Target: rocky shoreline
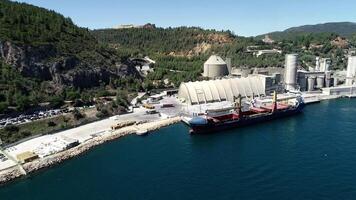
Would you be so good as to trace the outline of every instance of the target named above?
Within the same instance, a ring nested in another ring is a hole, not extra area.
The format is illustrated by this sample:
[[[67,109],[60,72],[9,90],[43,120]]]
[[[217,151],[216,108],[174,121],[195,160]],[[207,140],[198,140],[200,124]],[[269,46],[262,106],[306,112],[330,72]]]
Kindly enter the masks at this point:
[[[176,117],[153,122],[132,126],[127,127],[114,131],[109,135],[99,136],[81,144],[73,148],[58,153],[47,157],[42,159],[38,159],[34,161],[27,163],[23,164],[23,168],[26,172],[28,174],[32,173],[38,170],[50,167],[60,163],[64,161],[79,155],[91,149],[96,146],[100,145],[106,142],[111,141],[130,134],[135,134],[138,130],[142,130],[153,131],[163,127],[171,125],[177,123],[181,121],[181,117]],[[0,184],[4,184],[8,182],[23,176],[25,175],[21,172],[18,166],[12,168],[0,173]]]

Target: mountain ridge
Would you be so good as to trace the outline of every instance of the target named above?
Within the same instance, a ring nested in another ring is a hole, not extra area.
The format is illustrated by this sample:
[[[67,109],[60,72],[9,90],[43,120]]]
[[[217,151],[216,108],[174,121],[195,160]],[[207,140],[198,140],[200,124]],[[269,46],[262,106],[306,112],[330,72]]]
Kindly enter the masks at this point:
[[[325,23],[313,24],[297,26],[295,27],[291,27],[282,31],[277,31],[264,34],[255,37],[259,39],[260,39],[267,35],[273,39],[276,40],[290,39],[297,36],[302,36],[308,34],[327,33],[331,33],[336,34],[340,36],[348,38],[355,34],[356,32],[356,23],[354,22],[327,22]]]

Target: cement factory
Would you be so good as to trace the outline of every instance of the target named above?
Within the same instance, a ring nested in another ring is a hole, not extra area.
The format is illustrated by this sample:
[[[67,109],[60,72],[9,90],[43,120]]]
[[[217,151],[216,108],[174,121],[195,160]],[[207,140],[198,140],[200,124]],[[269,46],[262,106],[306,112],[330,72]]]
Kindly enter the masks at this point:
[[[257,72],[248,74],[241,74],[238,70],[231,67],[231,59],[227,58],[225,61],[220,57],[216,55],[212,55],[204,64],[204,71],[202,75],[209,80],[190,82],[182,82],[179,88],[178,98],[182,102],[188,105],[199,105],[217,102],[232,101],[240,96],[249,99],[253,97],[266,97],[271,95],[273,91],[277,91],[278,93],[283,95],[291,93],[298,93],[307,96],[309,94],[318,95],[332,95],[353,97],[356,93],[356,86],[354,85],[356,78],[356,56],[348,56],[348,63],[346,71],[331,71],[331,59],[316,57],[315,66],[306,70],[299,66],[298,54],[287,54],[285,57],[285,66],[284,71],[274,73],[271,75],[265,72],[261,73]]]
[[[305,104],[317,102],[321,100],[342,97],[354,97],[356,93],[356,56],[349,56],[347,70],[341,71],[331,71],[331,59],[325,58],[316,58],[315,65],[307,70],[301,67],[297,54],[286,54],[285,59],[285,69],[279,68],[275,70],[266,71],[259,69],[245,71],[231,66],[231,58],[224,59],[214,54],[204,63],[202,76],[206,80],[193,82],[182,82],[178,90],[170,90],[164,91],[159,94],[153,94],[141,103],[134,99],[131,103],[133,109],[129,113],[120,115],[56,133],[37,137],[9,146],[0,152],[0,175],[7,176],[13,173],[13,169],[17,170],[13,177],[24,175],[29,171],[27,166],[34,166],[38,169],[71,157],[102,143],[129,134],[144,135],[161,127],[182,121],[190,127],[190,133],[203,133],[253,124],[297,114],[302,112]],[[142,98],[146,93],[138,94],[137,98]]]

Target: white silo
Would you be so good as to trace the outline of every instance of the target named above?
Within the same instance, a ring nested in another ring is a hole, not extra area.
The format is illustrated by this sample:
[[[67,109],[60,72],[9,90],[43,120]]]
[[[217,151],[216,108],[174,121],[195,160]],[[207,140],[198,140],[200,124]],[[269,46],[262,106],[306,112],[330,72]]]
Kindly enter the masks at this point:
[[[349,56],[348,59],[347,71],[346,80],[346,85],[352,85],[354,81],[353,81],[355,77],[356,73],[356,56]]]
[[[319,71],[320,69],[320,57],[316,57],[316,62],[315,71]]]
[[[228,66],[227,65],[225,61],[220,57],[216,55],[212,55],[204,64],[204,71],[203,76],[206,77],[212,78],[225,76],[229,74]]]
[[[329,58],[325,58],[324,61],[324,72],[330,71],[331,59]]]
[[[320,89],[324,87],[324,79],[325,81],[324,76],[317,76],[316,79],[316,88]]]
[[[295,90],[296,86],[297,73],[297,69],[298,55],[296,54],[287,54],[285,58],[285,74],[284,78],[285,88],[287,90]]]
[[[330,71],[326,71],[325,74],[325,87],[331,87],[332,80],[332,76],[331,78],[332,75],[332,72]]]
[[[307,78],[308,82],[307,80],[308,85],[307,88],[308,86],[308,91],[313,91],[315,86],[315,77],[313,76],[311,76]]]
[[[318,71],[324,72],[329,71],[330,66],[331,62],[330,58],[322,58],[320,62],[320,70]]]

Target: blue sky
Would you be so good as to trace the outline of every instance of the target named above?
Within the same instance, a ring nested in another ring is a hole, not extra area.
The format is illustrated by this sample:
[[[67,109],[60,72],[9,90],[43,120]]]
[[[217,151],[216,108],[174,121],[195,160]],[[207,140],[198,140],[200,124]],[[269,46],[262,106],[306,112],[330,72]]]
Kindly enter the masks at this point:
[[[319,23],[347,21],[356,22],[356,0],[234,0],[207,0],[203,1],[193,0],[104,0],[97,1],[91,0],[19,0],[25,2],[57,11],[67,17],[71,17],[77,25],[93,29],[100,28],[109,28],[121,24],[134,24],[138,25],[150,22],[162,27],[191,26],[199,26],[205,28],[210,28],[220,30],[233,30],[237,35],[251,36],[273,31],[285,29],[294,26]]]

